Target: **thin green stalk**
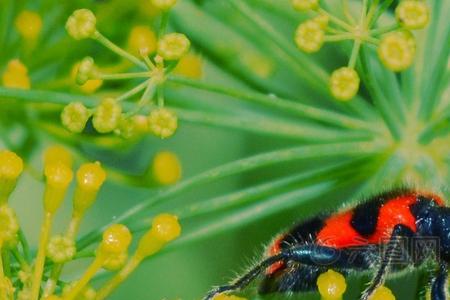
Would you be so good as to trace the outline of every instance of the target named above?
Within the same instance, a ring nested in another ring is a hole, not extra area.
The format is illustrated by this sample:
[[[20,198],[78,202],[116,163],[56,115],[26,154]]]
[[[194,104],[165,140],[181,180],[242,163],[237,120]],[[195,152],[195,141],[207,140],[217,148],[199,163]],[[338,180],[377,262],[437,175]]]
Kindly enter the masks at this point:
[[[370,129],[371,125],[361,120],[336,112],[314,107],[290,100],[272,96],[263,95],[258,93],[243,91],[211,84],[204,82],[181,77],[169,76],[169,82],[170,82],[208,91],[223,94],[232,97],[237,100],[249,101],[259,103],[269,107],[296,114],[296,115],[309,118],[330,124],[336,125],[353,129],[363,128],[364,129]]]
[[[365,47],[362,47],[361,52],[361,63],[362,71],[367,78],[367,87],[372,95],[375,103],[381,114],[392,135],[395,140],[399,140],[401,136],[401,130],[399,125],[397,116],[393,113],[392,108],[390,104],[384,96],[382,91],[378,85],[372,73],[372,67],[368,65],[370,64],[368,55],[366,52]]]
[[[361,45],[361,41],[360,40],[356,40],[354,43],[350,58],[348,65],[348,67],[354,69],[355,67],[358,56],[360,49]]]
[[[327,16],[331,22],[332,22],[346,30],[350,32],[354,31],[353,30],[353,27],[344,21],[335,16],[331,14],[327,11],[322,8],[321,8],[317,11],[321,14],[323,14]]]
[[[94,38],[106,47],[117,54],[118,55],[126,59],[135,64],[135,65],[144,69],[147,69],[146,64],[140,60],[136,57],[119,47],[100,33],[98,31],[94,34]]]
[[[271,135],[275,137],[283,137],[301,140],[308,140],[316,142],[337,142],[361,140],[372,140],[373,136],[367,132],[355,131],[342,131],[326,128],[319,125],[305,125],[288,122],[269,117],[260,118],[258,117],[233,117],[203,112],[199,112],[182,109],[172,109],[179,115],[180,119],[198,124],[206,124],[214,126],[235,128],[236,129]]]
[[[158,38],[160,38],[164,35],[168,24],[169,18],[169,11],[164,11],[161,16],[161,20],[160,25],[158,32]]]
[[[144,78],[148,78],[152,75],[151,72],[131,72],[133,73],[129,73],[109,74],[100,74],[99,77],[100,79],[105,80],[120,80],[129,79]]]
[[[395,23],[390,25],[377,28],[370,30],[370,34],[374,36],[377,36],[382,35],[385,33],[393,31],[399,28],[399,24],[397,23]]]
[[[325,36],[324,39],[325,42],[338,42],[348,40],[352,40],[354,39],[354,35],[350,33],[340,33],[342,34],[329,35]]]
[[[141,202],[113,220],[113,222],[127,222],[139,214],[144,212],[157,203],[161,201],[193,187],[226,177],[266,166],[274,165],[280,163],[298,160],[313,159],[311,158],[341,157],[372,154],[383,152],[383,145],[379,145],[372,143],[360,142],[358,143],[345,143],[314,145],[297,147],[265,153],[234,161],[212,169],[185,180],[172,187],[159,191],[149,199]],[[110,224],[106,224],[103,228],[98,228],[81,238],[77,244],[79,250],[83,249],[98,239],[102,231]]]
[[[151,80],[152,79],[149,79],[141,83],[135,87],[121,95],[117,97],[117,101],[122,101],[127,99],[137,94],[146,88]]]

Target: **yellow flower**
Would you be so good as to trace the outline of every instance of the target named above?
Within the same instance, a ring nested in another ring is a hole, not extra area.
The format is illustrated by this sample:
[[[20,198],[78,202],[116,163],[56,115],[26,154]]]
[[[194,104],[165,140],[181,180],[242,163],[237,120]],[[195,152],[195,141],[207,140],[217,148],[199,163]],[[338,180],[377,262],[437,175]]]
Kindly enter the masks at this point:
[[[105,254],[105,258],[111,255],[119,255],[126,252],[131,242],[132,236],[129,230],[125,225],[119,224],[115,224],[110,226],[104,231],[102,241],[97,252],[101,255]]]
[[[152,167],[152,173],[154,178],[157,182],[165,185],[170,184],[176,183],[181,177],[181,166],[180,162],[175,154],[167,151],[163,151],[158,153],[157,153],[153,160]]]
[[[318,8],[319,4],[319,0],[293,0],[291,1],[294,8],[295,9],[299,11],[302,11],[314,9]]]
[[[157,252],[167,243],[171,241],[179,236],[181,232],[181,228],[177,217],[169,214],[164,213],[155,217],[152,222],[152,226],[150,230],[140,239],[136,253],[140,258],[145,258],[143,257],[149,256]]]
[[[22,173],[23,169],[23,163],[22,159],[13,152],[7,150],[3,150],[1,151],[0,152],[0,179],[4,179],[15,180]]]
[[[120,104],[113,98],[105,98],[96,109],[94,113],[92,122],[95,129],[100,133],[107,133],[115,130],[118,126],[121,119],[122,108]]]
[[[69,185],[73,178],[73,173],[70,167],[60,162],[45,165],[44,169],[44,173],[46,180],[46,186],[44,194],[44,205],[45,211],[54,214],[60,206],[64,198],[67,189]]]
[[[86,82],[81,85],[77,84],[78,88],[84,93],[87,94],[91,94],[93,93],[101,87],[103,83],[103,80],[99,79],[88,79]],[[71,71],[70,76],[73,81],[73,82],[77,82],[77,77],[79,70],[79,69],[81,62],[77,62],[79,63],[74,64]]]
[[[329,300],[337,299],[341,299],[346,290],[346,282],[344,276],[339,273],[334,271],[330,269],[326,272],[320,275],[317,280],[317,284],[319,292],[324,299]]]
[[[74,213],[78,215],[83,215],[86,210],[92,205],[95,200],[97,193],[103,184],[106,179],[106,174],[102,167],[97,161],[96,163],[86,163],[81,166],[78,170],[76,174],[76,178],[77,184],[74,198],[73,203],[74,209]]]
[[[66,23],[66,29],[71,37],[77,40],[88,38],[93,36],[96,31],[96,18],[94,14],[90,10],[86,9],[80,9],[73,12],[71,16],[68,19]]]
[[[52,237],[49,242],[47,246],[47,255],[53,262],[58,263],[63,263],[71,260],[76,252],[75,244],[73,240],[64,236],[60,235],[55,235],[57,236]]]
[[[98,74],[98,70],[96,66],[92,57],[84,57],[78,66],[76,77],[76,83],[80,85],[84,85],[88,80],[96,78]]]
[[[178,33],[171,33],[164,36],[158,41],[157,50],[158,54],[166,60],[178,60],[188,53],[190,46],[190,42],[188,38],[184,34]]]
[[[300,24],[297,29],[295,35],[295,41],[298,48],[307,53],[311,53],[316,52],[320,50],[324,42],[325,33],[322,28],[323,24],[313,19]]]
[[[334,71],[331,76],[330,81],[330,90],[332,94],[336,99],[344,101],[352,99],[357,93],[359,88],[360,79],[357,73],[354,69],[346,67],[342,67]]]
[[[61,121],[64,127],[65,127],[70,131],[76,133],[81,133],[84,129],[89,118],[91,114],[87,108],[80,102],[74,102],[65,106],[61,114]]]
[[[377,288],[373,294],[369,299],[372,300],[394,300],[396,299],[391,290],[384,286],[380,286],[382,287]]]
[[[0,299],[14,299],[14,293],[15,289],[11,281],[8,277],[4,276],[0,276]]]
[[[396,72],[402,71],[408,68],[412,63],[414,59],[415,53],[415,41],[413,36],[409,32],[405,31],[396,31],[388,34],[384,36],[380,43],[378,47],[378,55],[385,66],[389,69]]]
[[[169,137],[173,135],[177,128],[177,118],[175,114],[169,110],[163,108],[154,109],[150,114],[148,118],[148,123],[150,131],[157,136],[161,138],[165,138]]]
[[[23,38],[32,40],[37,38],[41,32],[42,26],[42,20],[39,14],[35,12],[31,11],[24,10],[16,17],[15,22],[15,26],[17,30]]]
[[[8,88],[29,89],[30,87],[30,80],[28,74],[28,70],[24,64],[18,59],[14,59],[9,62],[5,71],[2,77],[3,85]]]
[[[0,208],[0,244],[14,240],[19,229],[19,224],[14,210],[7,205],[1,205]]]
[[[396,18],[403,27],[407,29],[420,29],[425,28],[429,21],[429,16],[430,14],[429,9],[426,3],[421,1],[411,0],[403,0],[397,7],[395,11]]]
[[[151,3],[157,8],[163,10],[168,10],[174,6],[177,2],[177,0],[151,0]]]
[[[202,60],[200,56],[189,53],[181,58],[176,67],[174,70],[174,74],[176,74],[195,79],[199,79],[202,77],[203,73],[203,64]]]
[[[62,146],[58,145],[54,145],[47,148],[44,153],[43,156],[44,165],[49,165],[53,163],[57,163],[59,162],[64,164],[69,167],[71,167],[73,161],[71,153],[65,148]]]
[[[128,40],[128,47],[131,53],[135,55],[148,55],[156,51],[157,42],[155,33],[147,26],[134,26],[131,31]]]

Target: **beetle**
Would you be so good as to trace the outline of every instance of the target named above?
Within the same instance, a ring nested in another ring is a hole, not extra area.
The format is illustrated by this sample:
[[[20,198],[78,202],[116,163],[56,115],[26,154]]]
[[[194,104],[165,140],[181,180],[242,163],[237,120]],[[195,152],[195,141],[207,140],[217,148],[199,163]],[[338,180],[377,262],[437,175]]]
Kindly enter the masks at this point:
[[[418,267],[430,260],[435,261],[438,267],[431,280],[431,300],[446,300],[447,269],[450,262],[450,208],[446,207],[442,198],[434,194],[409,188],[401,188],[378,194],[350,209],[327,215],[314,217],[295,226],[287,232],[275,238],[268,248],[266,257],[258,264],[232,283],[214,288],[206,296],[203,300],[209,300],[218,294],[243,289],[263,273],[263,278],[258,291],[260,294],[305,292],[317,290],[316,282],[319,275],[330,268],[337,270],[345,275],[352,271],[361,272],[368,271],[373,273],[373,278],[361,296],[361,300],[368,300],[375,290],[383,284],[389,272],[396,273],[408,267]]]

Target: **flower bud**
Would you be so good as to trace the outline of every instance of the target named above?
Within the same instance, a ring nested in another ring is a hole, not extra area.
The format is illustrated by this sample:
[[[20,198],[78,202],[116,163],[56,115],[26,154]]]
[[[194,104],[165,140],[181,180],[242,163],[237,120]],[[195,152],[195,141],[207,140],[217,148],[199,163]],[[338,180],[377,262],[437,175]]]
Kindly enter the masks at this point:
[[[64,127],[70,131],[74,133],[81,133],[84,129],[89,118],[91,114],[87,108],[85,107],[83,103],[79,102],[72,102],[65,106],[61,114],[61,121]]]
[[[75,39],[78,40],[92,37],[96,31],[96,18],[94,14],[90,10],[86,9],[80,9],[73,12],[71,16],[68,19],[66,23],[66,29],[70,36]]]
[[[148,55],[155,52],[157,42],[155,33],[147,26],[134,26],[131,31],[128,40],[128,47],[131,53],[135,55]]]
[[[6,150],[1,150],[0,153],[0,205],[6,203],[9,196],[14,189],[16,185],[17,179],[23,171],[23,163],[22,159],[13,152]]]
[[[19,225],[16,214],[12,208],[5,204],[0,206],[0,244],[10,242],[17,238],[16,236],[19,229]]]
[[[177,128],[177,119],[176,115],[169,110],[163,108],[159,108],[152,111],[149,116],[148,119],[149,130],[155,135],[161,138],[166,138],[172,136],[175,132]]]
[[[103,268],[109,271],[116,271],[120,269],[124,266],[127,261],[128,257],[128,253],[127,252],[123,252],[118,254],[109,256],[105,261],[103,264]]]
[[[76,249],[75,244],[73,240],[67,237],[61,235],[57,235],[52,237],[49,242],[47,246],[47,256],[55,263],[64,263],[70,261],[76,253]]]
[[[109,133],[117,128],[121,119],[122,108],[120,104],[113,98],[105,98],[96,109],[94,113],[92,122],[95,129],[100,133]]]
[[[89,80],[94,78],[97,77],[98,71],[98,70],[92,57],[84,57],[80,63],[79,63],[77,72],[76,79],[77,84],[82,85],[86,84]]]
[[[8,64],[5,71],[2,76],[3,86],[10,88],[25,89],[29,89],[31,85],[30,83],[30,79],[28,75],[28,70],[24,64],[18,59],[12,59]]]
[[[97,251],[99,255],[105,255],[105,259],[112,255],[118,255],[124,253],[126,253],[131,242],[132,236],[129,230],[125,225],[119,224],[115,224],[110,226],[104,231],[102,240]]]
[[[325,34],[323,28],[323,21],[322,23],[316,20],[309,20],[300,24],[297,29],[295,35],[295,42],[299,49],[307,53],[311,53],[316,52],[320,50],[324,42]]]
[[[415,29],[420,29],[425,28],[429,21],[429,16],[430,14],[429,9],[426,3],[422,1],[410,0],[403,0],[397,7],[395,11],[396,18],[403,27],[410,30]]]
[[[406,31],[397,31],[385,35],[382,39],[378,47],[378,55],[383,64],[389,69],[395,72],[403,71],[409,67],[413,62],[415,54],[415,42],[414,38],[410,32]]]
[[[164,185],[173,184],[177,182],[181,177],[181,166],[180,162],[175,154],[167,151],[163,151],[158,153],[157,153],[153,159],[152,166],[152,170],[153,178],[159,183]]]
[[[346,101],[351,99],[357,94],[359,87],[360,79],[357,73],[354,69],[346,67],[342,67],[334,71],[331,76],[330,81],[330,89],[332,94],[335,98],[339,100]]]
[[[319,0],[291,0],[292,4],[292,5],[296,10],[301,11],[311,10],[315,9],[319,7]]]
[[[39,35],[41,31],[42,27],[42,20],[39,14],[35,12],[31,11],[24,10],[19,14],[15,20],[15,26],[17,30],[23,38],[32,40],[36,39]]]
[[[187,55],[182,57],[174,70],[174,74],[181,75],[190,78],[195,79],[199,79],[202,77],[203,73],[203,63],[201,57],[197,55],[191,54],[187,54]]]
[[[317,285],[319,292],[323,299],[329,300],[338,299],[342,299],[342,295],[345,293],[347,285],[344,276],[341,274],[332,270],[328,270],[327,272],[323,273],[318,277],[317,281]]]
[[[91,207],[95,200],[98,192],[100,188],[103,184],[106,178],[106,174],[99,163],[97,162],[95,163],[87,163],[82,165],[78,170],[76,174],[76,178],[77,184],[74,197],[73,204],[74,214],[79,215],[83,215],[87,209]]]
[[[184,34],[178,33],[171,33],[164,36],[158,41],[157,50],[158,54],[166,60],[178,60],[188,53],[190,46],[190,42],[188,38]]]
[[[49,165],[55,163],[61,163],[69,167],[69,169],[72,165],[73,160],[72,155],[67,149],[62,146],[58,145],[54,145],[49,147],[45,150],[43,157],[44,163],[44,165]]]
[[[68,187],[73,178],[73,173],[70,167],[60,162],[49,164],[44,166],[44,173],[46,180],[46,186],[44,194],[44,208],[46,212],[53,214],[60,206],[63,200]]]

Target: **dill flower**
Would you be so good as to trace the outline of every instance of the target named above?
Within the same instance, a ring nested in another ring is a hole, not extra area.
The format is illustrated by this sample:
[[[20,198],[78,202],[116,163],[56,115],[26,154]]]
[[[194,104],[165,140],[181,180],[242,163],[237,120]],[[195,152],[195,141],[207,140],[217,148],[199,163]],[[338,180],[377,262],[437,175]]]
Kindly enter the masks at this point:
[[[88,208],[91,207],[94,202],[98,192],[106,179],[106,174],[102,167],[97,161],[96,163],[86,163],[81,166],[78,170],[76,174],[76,178],[77,184],[75,191],[75,195],[73,201],[73,206],[74,214],[79,216],[83,215]]]
[[[171,33],[164,36],[158,41],[157,50],[158,54],[166,60],[178,60],[188,53],[190,46],[190,42],[188,38],[184,34],[178,33]]]
[[[403,0],[397,7],[395,11],[396,18],[403,27],[407,29],[420,29],[425,28],[429,21],[429,16],[430,14],[429,9],[426,3],[421,1],[411,0]]]
[[[155,135],[161,138],[167,138],[173,135],[177,128],[177,118],[175,114],[169,110],[165,108],[159,108],[152,111],[149,116],[148,119],[149,130]]]
[[[176,74],[184,76],[190,78],[195,79],[199,79],[202,77],[203,73],[203,63],[201,57],[197,55],[190,53],[181,58],[173,72]]]
[[[97,251],[98,255],[105,255],[105,257],[109,257],[111,255],[120,255],[126,252],[131,242],[132,236],[129,230],[125,225],[119,224],[115,224],[110,226],[104,231],[102,240],[100,245]]]
[[[324,300],[333,300],[342,299],[342,295],[345,293],[347,285],[345,279],[343,275],[330,269],[326,272],[320,275],[317,280],[317,286],[320,294]]]
[[[74,64],[71,70],[70,75],[70,76],[73,81],[73,82],[77,83],[78,88],[84,93],[87,94],[91,94],[98,90],[102,85],[103,84],[103,80],[99,79],[89,79],[84,83],[80,85],[77,82],[77,76],[79,72],[79,69],[81,61],[79,62]]]
[[[66,23],[66,29],[70,36],[75,39],[79,40],[92,37],[96,31],[96,18],[94,14],[90,10],[86,9],[79,9],[74,11],[68,19]]]
[[[292,4],[295,10],[302,11],[315,9],[319,7],[319,0],[291,0]]]
[[[1,205],[0,208],[0,244],[14,240],[19,229],[19,225],[16,214],[15,214],[14,210],[7,205]]]
[[[128,47],[131,53],[135,55],[148,55],[156,51],[156,47],[157,43],[156,35],[153,30],[152,30],[147,26],[136,26],[132,28],[132,29],[129,35],[128,42]]]
[[[17,30],[23,38],[32,40],[37,38],[41,32],[42,26],[42,19],[38,13],[32,11],[24,10],[16,17],[15,22],[15,26]]]
[[[411,33],[407,31],[397,31],[385,35],[381,41],[378,47],[378,55],[383,64],[389,69],[396,72],[402,71],[408,68],[412,64],[415,54],[415,42],[413,37]]]
[[[67,189],[69,185],[73,178],[73,173],[70,167],[61,162],[54,163],[48,164],[44,166],[44,173],[46,180],[46,185],[44,197],[44,205],[45,211],[54,214],[61,204],[64,198]]]
[[[391,290],[384,286],[380,286],[380,287],[376,289],[370,299],[371,300],[394,300],[396,299]]]
[[[295,35],[295,42],[299,49],[307,53],[311,53],[316,52],[320,50],[324,42],[325,33],[322,27],[322,23],[313,20],[309,20],[300,24],[297,29]]]
[[[54,145],[47,148],[44,153],[43,156],[44,165],[48,165],[59,162],[64,164],[70,168],[72,166],[73,160],[72,155],[65,147],[58,145]]]
[[[1,150],[0,153],[0,206],[6,203],[10,194],[11,194],[14,189],[16,185],[17,179],[23,171],[23,163],[22,159],[13,152],[5,150]]]
[[[172,8],[177,2],[177,0],[151,0],[152,5],[158,9],[163,10],[168,10]]]
[[[330,81],[330,90],[332,94],[336,99],[344,101],[352,99],[357,93],[359,88],[360,79],[357,73],[354,69],[347,67],[343,67],[334,71],[331,76]]]
[[[18,59],[14,59],[9,61],[5,71],[2,76],[3,86],[10,88],[25,89],[29,89],[31,85],[29,76],[28,75],[28,70],[24,64]]]
[[[122,109],[121,105],[113,98],[105,98],[96,108],[94,113],[92,122],[95,129],[100,133],[107,133],[112,131],[117,128],[121,119]]]
[[[90,111],[80,102],[73,102],[65,106],[61,114],[61,121],[64,127],[65,127],[70,131],[74,133],[81,133],[84,129],[88,120],[91,115]]]
[[[79,64],[77,72],[76,79],[77,84],[82,85],[84,85],[88,80],[93,79],[97,76],[98,72],[97,68],[92,57],[85,57]]]
[[[176,183],[181,177],[181,164],[178,158],[174,153],[166,151],[162,151],[157,153],[153,159],[152,166],[152,173],[155,180],[159,183],[165,185]]]
[[[76,252],[75,242],[71,239],[67,237],[61,235],[57,235],[52,237],[49,242],[47,246],[47,257],[51,259],[54,263],[61,263],[69,261],[72,259]]]

